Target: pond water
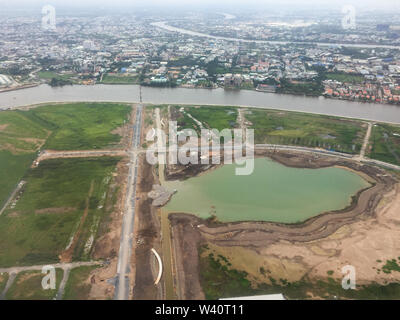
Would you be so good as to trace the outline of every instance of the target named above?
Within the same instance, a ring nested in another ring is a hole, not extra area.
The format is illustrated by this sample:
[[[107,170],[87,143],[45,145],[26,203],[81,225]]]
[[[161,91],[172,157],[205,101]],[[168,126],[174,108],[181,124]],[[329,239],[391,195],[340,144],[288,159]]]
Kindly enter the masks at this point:
[[[353,196],[360,190],[368,187],[369,183],[360,176],[348,170],[334,167],[317,169],[308,169],[290,168],[266,158],[257,158],[255,162],[255,170],[251,176],[235,176],[235,164],[225,165],[202,175],[183,181],[166,182],[166,187],[178,191],[164,209],[169,212],[181,212],[194,214],[202,218],[207,218],[214,214],[221,222],[244,221],[266,221],[286,223],[294,223],[301,222],[324,212],[343,209],[349,205]]]

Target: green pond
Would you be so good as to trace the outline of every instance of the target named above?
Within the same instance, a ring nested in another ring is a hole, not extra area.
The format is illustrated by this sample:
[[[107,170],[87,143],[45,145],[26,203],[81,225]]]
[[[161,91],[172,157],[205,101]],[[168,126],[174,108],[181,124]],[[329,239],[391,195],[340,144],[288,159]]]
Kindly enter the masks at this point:
[[[204,219],[216,214],[219,221],[227,222],[236,221],[266,221],[288,223],[301,222],[324,212],[343,209],[351,203],[351,198],[360,190],[370,186],[368,182],[355,173],[348,170],[333,167],[317,169],[308,169],[290,168],[268,159],[258,157],[255,161],[255,168],[253,174],[248,176],[239,176],[235,175],[236,164],[225,165],[198,177],[194,177],[184,181],[174,181],[166,183],[166,187],[171,190],[176,188],[177,192],[165,208],[167,212],[177,212],[192,213]]]

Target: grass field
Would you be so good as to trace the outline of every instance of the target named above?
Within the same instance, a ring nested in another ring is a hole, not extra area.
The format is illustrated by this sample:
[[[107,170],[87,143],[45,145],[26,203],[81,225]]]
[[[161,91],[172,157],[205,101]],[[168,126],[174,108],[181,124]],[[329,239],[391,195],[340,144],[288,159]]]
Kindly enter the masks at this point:
[[[370,140],[371,149],[369,155],[370,158],[399,165],[400,165],[400,126],[396,126],[387,124],[376,124],[373,128]]]
[[[118,134],[112,134],[113,130],[123,125],[128,118],[131,108],[130,106],[120,104],[79,103],[40,107],[26,111],[0,111],[0,209],[12,192],[17,184],[22,178],[37,155],[38,150],[44,148],[58,150],[77,150],[113,147],[117,146],[121,138]]]
[[[361,83],[365,80],[363,76],[347,74],[337,73],[327,73],[326,76],[327,79],[331,80],[335,80],[340,82],[349,83]]]
[[[58,79],[67,80],[74,80],[72,79],[78,77],[78,75],[74,74],[59,74],[55,72],[47,71],[41,71],[37,73],[40,79],[50,80],[54,78]]]
[[[49,133],[40,123],[26,117],[27,112],[17,111],[2,111],[0,114],[0,150],[6,150],[11,152],[14,154],[23,154],[35,152],[45,141]]]
[[[232,297],[245,296],[254,294],[254,290],[251,286],[251,282],[247,278],[247,273],[242,271],[231,269],[224,259],[223,257],[216,257],[211,253],[206,256],[201,256],[200,261],[200,280],[207,300],[216,300],[220,298],[227,298]]]
[[[49,134],[47,130],[37,123],[25,117],[23,112],[15,111],[2,111],[0,114],[0,208],[2,208],[6,201],[33,161],[36,155],[36,151],[44,144],[45,140]]]
[[[7,200],[16,186],[25,174],[30,165],[35,158],[35,154],[28,154],[14,155],[8,151],[0,151],[0,209],[4,206]]]
[[[39,271],[27,271],[19,273],[14,281],[12,285],[7,292],[6,297],[7,300],[51,300],[55,298],[61,281],[63,276],[63,269],[56,269],[56,289],[52,289],[44,290],[42,286],[42,279],[47,275],[42,273]]]
[[[332,117],[291,112],[267,110],[260,110],[250,109],[246,115],[246,119],[252,123],[251,128],[255,129],[255,143],[260,144],[264,143],[288,145],[296,145],[310,147],[318,147],[326,149],[349,153],[358,153],[361,149],[363,138],[366,133],[366,126],[363,127],[361,122],[341,119]]]
[[[89,279],[90,273],[98,267],[96,266],[82,266],[71,270],[65,289],[63,299],[66,300],[87,300],[91,289],[91,285]]]
[[[231,129],[235,128],[238,114],[237,108],[231,107],[212,107],[204,106],[200,108],[194,107],[193,106],[189,107],[185,106],[185,110],[186,114],[179,112],[181,106],[174,106],[175,111],[179,114],[178,123],[178,129],[195,129],[200,135],[200,128],[193,119],[188,116],[189,114],[194,118],[202,123],[205,128],[212,129],[216,129],[220,131],[224,129]]]
[[[284,279],[276,279],[269,277],[263,269],[265,277],[265,283],[252,284],[247,277],[247,272],[234,269],[226,258],[220,255],[209,254],[207,250],[203,248],[200,254],[200,280],[207,299],[213,300],[221,298],[281,293],[286,297],[290,299],[311,299],[310,293],[315,297],[320,297],[326,299],[355,299],[368,300],[391,299],[400,300],[400,283],[396,282],[385,285],[374,283],[367,285],[357,286],[357,290],[344,290],[340,281],[329,276],[325,279],[315,280],[311,280],[306,277],[299,281],[291,283]]]
[[[8,273],[0,273],[0,294],[1,294],[6,286],[9,276]]]
[[[139,77],[137,76],[117,75],[114,75],[106,74],[108,75],[104,75],[102,80],[101,83],[104,84],[139,84]]]
[[[121,138],[118,134],[112,134],[111,131],[123,125],[127,119],[132,107],[127,105],[100,103],[76,103],[71,104],[52,106],[44,106],[29,110],[25,114],[26,117],[40,124],[44,127],[52,132],[45,144],[44,148],[56,150],[77,150],[98,149],[112,146],[118,144]]]
[[[100,222],[112,211],[112,205],[107,204],[114,195],[109,193],[109,188],[118,158],[104,158],[88,159],[58,159],[41,162],[38,168],[30,170],[25,179],[27,182],[17,197],[18,200],[14,208],[9,207],[0,218],[0,266],[29,265],[49,263],[59,261],[58,256],[66,247],[75,232],[88,203],[89,207],[83,230],[78,239],[74,254],[75,259],[88,259],[91,253],[90,238],[95,239]],[[92,193],[88,195],[92,185]]]

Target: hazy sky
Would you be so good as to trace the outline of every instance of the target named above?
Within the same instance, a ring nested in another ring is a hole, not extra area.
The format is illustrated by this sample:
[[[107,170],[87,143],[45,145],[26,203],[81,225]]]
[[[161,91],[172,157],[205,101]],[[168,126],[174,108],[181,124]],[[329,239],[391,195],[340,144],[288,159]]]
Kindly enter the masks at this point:
[[[351,4],[361,9],[381,8],[382,9],[400,10],[400,0],[0,0],[0,7],[11,8],[11,7],[21,9],[31,7],[41,6],[46,4],[50,4],[55,6],[70,7],[87,7],[91,6],[96,7],[102,6],[107,7],[146,6],[155,6],[162,7],[176,5],[184,7],[193,6],[204,7],[211,6],[226,7],[227,11],[236,6],[246,7],[257,6],[276,8],[284,6],[289,8],[294,7],[298,8],[305,7],[336,7]]]
[[[251,4],[266,5],[275,5],[279,4],[294,5],[321,5],[346,4],[355,4],[361,6],[368,6],[372,5],[377,6],[397,6],[400,1],[398,0],[317,0],[239,0],[0,0],[0,5],[4,4],[9,5],[35,5],[48,4],[71,5],[79,6],[84,5],[108,5],[112,6],[119,5],[160,5],[164,6],[169,5],[190,5],[217,4],[230,6],[233,4],[247,5]]]

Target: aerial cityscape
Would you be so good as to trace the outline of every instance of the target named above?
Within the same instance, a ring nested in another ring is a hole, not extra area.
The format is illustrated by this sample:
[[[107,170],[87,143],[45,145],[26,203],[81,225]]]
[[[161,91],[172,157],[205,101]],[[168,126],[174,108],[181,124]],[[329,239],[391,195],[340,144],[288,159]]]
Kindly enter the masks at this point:
[[[400,4],[395,0],[337,2],[306,0],[273,4],[272,0],[228,3],[224,1],[194,1],[192,6],[182,1],[146,1],[86,2],[5,0],[0,17],[0,236],[0,300],[240,300],[400,300]],[[161,304],[151,314],[188,317],[193,310]],[[242,309],[200,309],[201,315],[246,314]]]

